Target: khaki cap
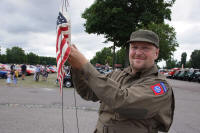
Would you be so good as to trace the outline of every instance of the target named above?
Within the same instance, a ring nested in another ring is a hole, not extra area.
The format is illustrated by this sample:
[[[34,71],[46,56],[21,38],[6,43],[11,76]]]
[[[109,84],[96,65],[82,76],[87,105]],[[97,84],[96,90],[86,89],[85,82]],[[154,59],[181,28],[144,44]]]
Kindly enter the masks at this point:
[[[129,39],[128,43],[139,41],[144,42],[148,42],[154,44],[158,49],[159,45],[159,38],[157,34],[152,31],[148,30],[141,30],[143,29],[139,30],[134,32],[133,31],[130,37],[130,41]]]

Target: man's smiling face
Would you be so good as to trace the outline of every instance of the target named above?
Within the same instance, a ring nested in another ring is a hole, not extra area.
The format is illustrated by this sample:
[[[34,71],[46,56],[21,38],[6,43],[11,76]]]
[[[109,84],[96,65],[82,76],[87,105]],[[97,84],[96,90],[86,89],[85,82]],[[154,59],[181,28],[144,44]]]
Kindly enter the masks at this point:
[[[143,69],[149,68],[153,66],[155,62],[155,61],[158,57],[159,51],[159,49],[152,44],[147,42],[132,42],[130,43],[129,52],[129,58],[130,64],[132,69],[134,69],[134,71],[141,71]]]

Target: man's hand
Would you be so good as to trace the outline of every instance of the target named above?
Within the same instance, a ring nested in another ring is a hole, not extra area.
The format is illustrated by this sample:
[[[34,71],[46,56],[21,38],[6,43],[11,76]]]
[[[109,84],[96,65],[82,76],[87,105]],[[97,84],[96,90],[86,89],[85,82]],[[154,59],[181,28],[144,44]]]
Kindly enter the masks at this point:
[[[70,46],[71,50],[68,60],[69,64],[73,67],[71,68],[75,68],[81,70],[85,64],[87,64],[89,62],[81,52],[77,49],[75,45],[72,45]]]

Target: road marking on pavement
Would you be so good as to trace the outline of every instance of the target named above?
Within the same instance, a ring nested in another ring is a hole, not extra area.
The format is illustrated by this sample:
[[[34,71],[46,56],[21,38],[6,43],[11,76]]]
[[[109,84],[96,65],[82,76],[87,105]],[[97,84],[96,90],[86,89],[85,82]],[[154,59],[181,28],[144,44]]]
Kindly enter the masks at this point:
[[[17,107],[32,108],[60,108],[62,107],[61,104],[50,104],[52,105],[46,104],[26,104],[10,103],[0,103],[0,107]],[[68,106],[64,106],[64,109],[69,110],[75,110],[77,108],[78,110],[93,111],[97,112],[99,110],[96,108],[82,107],[78,106],[80,107]]]

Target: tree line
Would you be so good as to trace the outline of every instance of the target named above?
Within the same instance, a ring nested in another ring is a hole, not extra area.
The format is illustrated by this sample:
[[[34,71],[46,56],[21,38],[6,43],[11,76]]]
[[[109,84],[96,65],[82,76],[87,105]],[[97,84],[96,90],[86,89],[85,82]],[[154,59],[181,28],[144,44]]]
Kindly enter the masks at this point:
[[[166,61],[166,65],[165,68],[175,68],[175,67],[179,68],[183,66],[183,67],[187,68],[191,68],[200,69],[200,50],[194,50],[191,55],[189,61],[185,60],[187,59],[187,53],[185,52],[184,51],[181,55],[181,61],[177,61],[176,59],[170,58]]]
[[[195,68],[200,69],[200,50],[194,50],[191,55],[189,61],[185,60],[187,59],[187,53],[185,52],[182,53],[181,57],[181,61],[177,61],[176,59],[171,58],[171,56],[165,60],[166,62],[166,66],[164,67],[168,69],[173,68],[178,68],[182,67],[182,65],[186,68]],[[109,66],[112,66],[113,58],[113,52],[112,47],[106,47],[96,53],[96,54],[90,61],[93,65],[97,64],[101,64],[106,65],[104,64],[109,64]],[[114,62],[116,62],[113,64],[121,64],[123,68],[124,66],[125,68],[125,52],[126,52],[125,48],[122,48],[116,52],[116,57]],[[158,59],[157,62],[159,61]]]
[[[113,64],[113,51],[112,47],[105,47],[100,51],[96,52],[95,56],[90,60],[91,64],[95,65],[96,64],[101,64],[103,65],[108,64],[110,66],[114,65]],[[126,52],[125,48],[122,48],[116,52],[114,64],[121,64],[123,68],[124,66],[125,68],[125,52]]]
[[[56,65],[56,58],[54,57],[50,57],[40,56],[32,52],[26,54],[24,50],[22,48],[15,46],[11,48],[7,48],[6,51],[6,53],[4,54],[0,54],[0,63],[9,64],[27,64],[34,65],[38,64],[47,65]]]

